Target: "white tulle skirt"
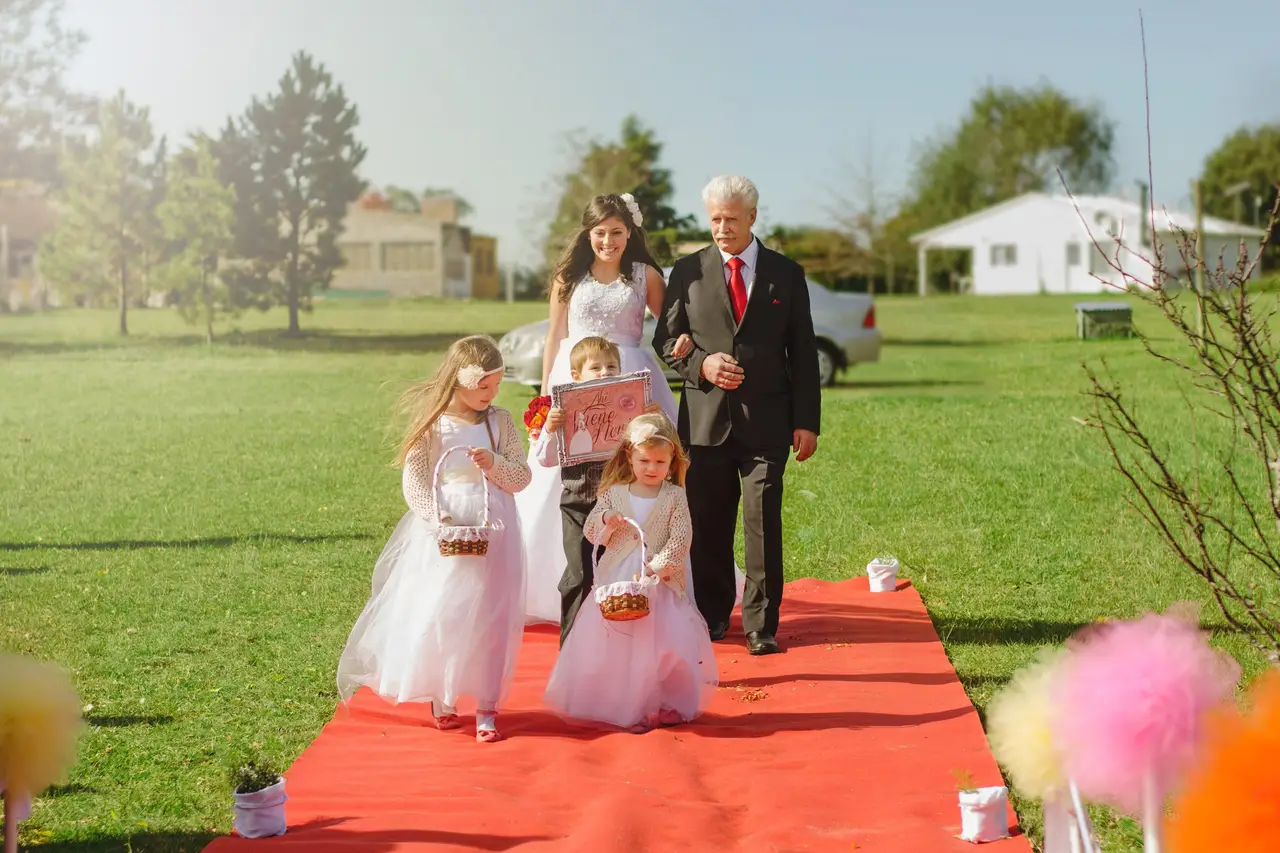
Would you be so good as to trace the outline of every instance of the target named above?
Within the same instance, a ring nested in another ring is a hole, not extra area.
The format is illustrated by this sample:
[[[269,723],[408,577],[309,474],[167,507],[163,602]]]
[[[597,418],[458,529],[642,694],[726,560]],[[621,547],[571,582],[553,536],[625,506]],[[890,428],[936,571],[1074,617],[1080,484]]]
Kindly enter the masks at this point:
[[[491,533],[487,556],[443,557],[439,552],[434,525],[409,512],[401,519],[376,564],[371,597],[353,628],[339,663],[337,677],[340,695],[346,700],[361,686],[367,686],[390,702],[437,702],[457,707],[460,700],[472,700],[481,708],[495,708],[507,698],[523,633],[524,573],[523,549],[513,497],[495,488],[491,490],[490,518],[502,520],[505,529]],[[480,516],[483,500],[482,484],[446,485],[444,491],[455,523],[468,524]]]
[[[718,671],[707,627],[694,603],[661,583],[650,590],[650,616],[628,622],[605,621],[593,596],[587,599],[579,612],[550,677],[544,696],[544,704],[556,714],[575,720],[598,722],[625,728],[632,727],[665,710],[675,711],[686,721],[697,718],[706,708],[718,684]]]
[[[566,566],[560,505],[562,486],[559,467],[544,468],[530,453],[528,461],[532,470],[531,484],[515,497],[526,557],[525,611],[525,623],[559,623],[561,616],[560,582]],[[652,396],[673,424],[677,423],[678,411],[677,402],[663,373],[662,366],[651,348],[620,346],[622,373],[650,370],[652,375]],[[567,340],[561,344],[548,381],[551,386],[571,382],[569,355],[572,347]],[[738,605],[746,582],[743,573],[735,566]]]

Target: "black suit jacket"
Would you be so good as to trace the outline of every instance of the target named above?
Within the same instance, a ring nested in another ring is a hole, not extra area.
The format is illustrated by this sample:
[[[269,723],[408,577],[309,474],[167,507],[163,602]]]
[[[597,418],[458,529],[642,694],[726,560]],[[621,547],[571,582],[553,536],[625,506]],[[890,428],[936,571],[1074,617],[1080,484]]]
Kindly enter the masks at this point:
[[[670,275],[662,315],[658,319],[653,345],[659,356],[685,379],[679,414],[679,432],[686,445],[720,446],[731,436],[745,447],[757,449],[790,448],[795,428],[820,432],[821,392],[817,347],[811,314],[809,290],[801,265],[760,245],[755,278],[741,325],[735,325],[720,250],[715,245],[677,260]],[[717,351],[733,355],[745,374],[742,384],[733,391],[722,390],[701,377],[704,359]],[[689,358],[677,359],[670,355],[677,337],[688,333],[696,346]]]

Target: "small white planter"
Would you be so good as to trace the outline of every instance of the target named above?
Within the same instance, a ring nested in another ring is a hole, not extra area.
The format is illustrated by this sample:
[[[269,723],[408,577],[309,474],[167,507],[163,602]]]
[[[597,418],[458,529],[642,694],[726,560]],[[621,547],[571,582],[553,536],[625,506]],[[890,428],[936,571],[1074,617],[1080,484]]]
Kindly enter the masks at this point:
[[[896,584],[899,565],[897,558],[889,558],[885,560],[878,558],[867,564],[867,569],[870,591],[875,592],[892,592],[896,590]]]
[[[960,792],[959,797],[959,804],[961,815],[961,839],[969,842],[980,843],[998,841],[1008,836],[1007,802],[1007,787],[1000,786]]]
[[[288,798],[285,789],[285,781],[282,776],[278,782],[260,791],[244,794],[238,792],[234,793],[234,829],[242,838],[262,838],[283,835],[287,829],[285,805]]]

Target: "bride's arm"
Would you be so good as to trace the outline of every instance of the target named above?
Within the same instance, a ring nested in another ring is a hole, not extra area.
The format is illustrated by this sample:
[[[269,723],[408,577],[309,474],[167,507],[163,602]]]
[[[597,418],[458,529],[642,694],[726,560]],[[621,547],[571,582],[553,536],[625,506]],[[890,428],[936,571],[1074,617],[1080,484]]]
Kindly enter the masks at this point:
[[[544,396],[550,393],[548,385],[550,374],[560,348],[568,333],[568,301],[560,298],[566,286],[558,280],[553,283],[550,299],[548,336],[544,347],[541,388],[539,393]]]
[[[646,266],[646,305],[655,318],[662,316],[666,290],[666,283],[661,273],[651,266]]]

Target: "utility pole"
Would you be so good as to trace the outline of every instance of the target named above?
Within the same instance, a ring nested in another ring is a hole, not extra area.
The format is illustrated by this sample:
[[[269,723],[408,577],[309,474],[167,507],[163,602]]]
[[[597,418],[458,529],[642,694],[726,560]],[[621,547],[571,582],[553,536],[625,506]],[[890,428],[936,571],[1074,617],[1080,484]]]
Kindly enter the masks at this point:
[[[1243,224],[1244,220],[1242,195],[1252,187],[1249,181],[1242,181],[1223,190],[1223,195],[1234,199],[1234,214],[1233,221],[1237,223]]]
[[[515,299],[514,294],[514,274],[513,267],[507,266],[505,280],[506,289],[506,299],[507,303],[514,303]]]
[[[1203,238],[1204,224],[1203,195],[1201,181],[1196,180],[1193,185],[1193,190],[1195,209],[1195,224],[1194,281],[1198,313],[1199,331],[1202,347],[1207,339],[1207,319],[1204,307],[1204,271],[1205,263],[1203,253],[1204,242]]]

